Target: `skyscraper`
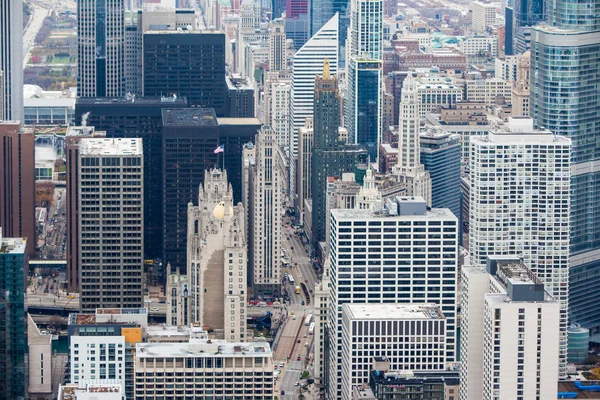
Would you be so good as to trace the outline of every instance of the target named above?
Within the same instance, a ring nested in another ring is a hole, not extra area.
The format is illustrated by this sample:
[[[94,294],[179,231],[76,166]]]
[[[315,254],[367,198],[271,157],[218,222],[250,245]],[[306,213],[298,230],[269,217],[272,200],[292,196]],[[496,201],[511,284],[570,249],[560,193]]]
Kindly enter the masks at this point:
[[[164,97],[103,98],[78,98],[76,104],[76,120],[78,124],[95,127],[96,131],[105,131],[108,138],[125,138],[129,139],[138,138],[142,139],[144,159],[144,250],[146,259],[154,259],[162,256],[163,209],[162,204],[163,200],[162,193],[163,170],[162,161],[163,156],[162,141],[162,110],[184,108],[188,106],[186,98]]]
[[[25,317],[25,272],[28,268],[26,249],[27,239],[21,237],[15,238],[4,237],[2,228],[0,226],[0,289],[3,294],[0,300],[0,380],[2,386],[2,397],[6,399],[25,400],[25,352],[27,348]],[[47,365],[51,364],[49,359]]]
[[[312,151],[311,184],[312,202],[313,208],[311,225],[315,247],[326,239],[327,212],[326,204],[327,179],[331,176],[340,176],[345,172],[354,172],[358,163],[366,161],[366,152],[355,145],[348,145],[339,140],[340,110],[341,97],[338,88],[338,78],[330,75],[328,61],[324,62],[323,75],[315,77],[314,92],[314,142]]]
[[[70,126],[65,135],[66,161],[66,216],[67,226],[66,230],[67,236],[66,256],[67,260],[67,272],[68,292],[74,292],[79,291],[80,279],[80,247],[81,243],[79,225],[81,214],[79,197],[81,192],[79,174],[80,166],[79,162],[80,144],[81,140],[105,137],[105,132],[95,130],[94,126]]]
[[[143,230],[143,159],[141,139],[120,139],[90,138],[79,142],[78,167],[78,203],[79,217],[77,229],[79,233],[79,254],[80,308],[82,312],[92,312],[97,308],[141,308],[143,304],[144,285]]]
[[[284,21],[280,19],[271,22],[269,30],[269,71],[282,71],[287,69],[287,45]],[[290,18],[292,16],[285,16]]]
[[[78,40],[78,97],[119,97],[125,93],[125,47],[124,0],[82,0],[77,2]]]
[[[216,331],[218,335],[229,342],[246,341],[246,312],[247,286],[246,282],[247,262],[246,218],[244,206],[240,203],[234,206],[232,188],[228,182],[226,171],[214,169],[205,172],[204,183],[199,189],[198,206],[188,203],[187,263],[192,284],[190,309],[191,321]]]
[[[465,267],[462,272],[461,363],[460,400],[523,399],[552,399],[557,396],[559,333],[559,304],[546,290],[543,284],[517,256],[491,256],[487,258],[485,267]]]
[[[21,237],[27,239],[26,256],[33,256],[35,248],[35,190],[34,131],[24,130],[18,121],[0,121],[0,175],[0,225],[3,229],[5,235],[9,237]]]
[[[265,299],[272,299],[279,296],[279,290],[281,282],[281,269],[280,262],[282,243],[282,220],[283,210],[282,206],[284,181],[285,177],[278,166],[278,146],[275,133],[269,126],[263,126],[256,136],[254,151],[247,154],[254,159],[248,161],[250,165],[249,188],[250,203],[252,208],[249,212],[249,244],[251,248],[251,259],[252,283],[255,294],[259,293]]]
[[[292,92],[291,111],[292,117],[290,147],[293,155],[297,156],[298,137],[297,130],[305,125],[305,119],[313,117],[315,77],[323,73],[323,64],[325,59],[329,60],[330,75],[336,75],[338,70],[338,40],[339,18],[336,14],[295,53],[292,71]]]
[[[378,145],[381,139],[381,123],[383,108],[382,99],[383,76],[382,78],[383,56],[383,0],[352,0],[351,5],[350,27],[348,31],[348,62],[347,67],[348,93],[344,103],[344,126],[348,131],[349,143],[358,144],[368,150],[370,158],[375,161],[378,157]]]
[[[0,111],[0,119],[18,121],[23,121],[23,8],[21,3],[10,0],[0,0]]]
[[[292,93],[290,117],[290,142],[289,146],[291,154],[290,159],[290,190],[291,194],[296,194],[296,174],[298,150],[298,130],[305,125],[305,120],[313,117],[315,77],[323,72],[323,64],[325,60],[329,60],[330,75],[336,75],[338,70],[339,32],[339,17],[336,13],[331,19],[320,28],[295,54],[292,70]]]
[[[549,25],[539,25],[533,28],[531,50],[531,114],[537,127],[548,129],[556,135],[564,135],[572,140],[571,216],[569,290],[569,311],[571,321],[576,322],[587,328],[600,327],[600,293],[595,288],[594,280],[588,277],[600,274],[600,259],[596,256],[600,248],[600,215],[597,211],[600,206],[600,194],[596,182],[600,180],[600,172],[595,166],[600,158],[600,147],[596,145],[600,130],[600,95],[600,5],[597,1],[587,2],[575,2],[564,0],[552,0],[547,3]]]
[[[225,76],[225,34],[216,32],[205,32],[174,30],[146,31],[143,36],[143,85],[142,92],[144,96],[157,96],[170,95],[185,96],[191,106],[214,108],[217,116],[222,117],[230,116],[227,109],[227,86]]]
[[[397,198],[387,200],[384,208],[378,211],[369,209],[335,209],[331,211],[331,229],[328,253],[330,258],[330,298],[325,349],[329,349],[325,362],[328,369],[328,382],[324,383],[330,399],[342,399],[342,305],[348,303],[436,303],[446,318],[445,347],[447,361],[451,362],[457,358],[456,340],[456,291],[458,264],[458,220],[448,209],[428,209],[423,198]],[[367,379],[369,371],[363,369],[356,371],[357,379]]]
[[[510,119],[508,126],[491,131],[488,136],[471,137],[470,179],[471,183],[470,197],[469,244],[472,264],[483,266],[486,262],[486,257],[501,255],[518,255],[542,281],[550,293],[561,305],[560,326],[560,346],[559,353],[562,375],[566,374],[567,338],[567,319],[569,264],[569,233],[571,140],[546,131],[534,130],[532,120],[528,118]]]
[[[348,31],[350,24],[350,0],[310,0],[308,7],[309,11],[309,36],[313,36],[325,26],[336,14],[338,15],[339,31],[338,37],[339,57],[338,59],[340,67],[345,64],[346,56],[346,42]]]
[[[514,30],[514,41],[513,46],[517,53],[523,53],[529,49],[531,45],[531,34],[533,26],[545,20],[546,16],[545,4],[547,0],[515,0],[512,8],[513,10],[513,21],[511,21],[512,27]],[[549,3],[554,3],[554,1],[549,1]]]

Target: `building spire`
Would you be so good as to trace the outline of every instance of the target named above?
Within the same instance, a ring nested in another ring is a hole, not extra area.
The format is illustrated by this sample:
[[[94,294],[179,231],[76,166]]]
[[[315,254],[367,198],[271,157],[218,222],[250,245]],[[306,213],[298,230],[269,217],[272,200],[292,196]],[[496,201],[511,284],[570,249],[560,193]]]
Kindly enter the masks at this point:
[[[330,62],[328,58],[326,58],[324,59],[323,72],[323,79],[330,79]]]

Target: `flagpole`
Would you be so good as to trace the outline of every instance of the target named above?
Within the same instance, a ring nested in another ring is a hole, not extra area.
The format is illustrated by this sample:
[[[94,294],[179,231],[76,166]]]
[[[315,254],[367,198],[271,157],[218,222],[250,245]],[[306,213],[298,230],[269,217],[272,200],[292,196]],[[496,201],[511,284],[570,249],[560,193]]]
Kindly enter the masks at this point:
[[[225,171],[224,164],[225,153],[224,151],[224,147],[223,145],[222,160],[222,170]]]

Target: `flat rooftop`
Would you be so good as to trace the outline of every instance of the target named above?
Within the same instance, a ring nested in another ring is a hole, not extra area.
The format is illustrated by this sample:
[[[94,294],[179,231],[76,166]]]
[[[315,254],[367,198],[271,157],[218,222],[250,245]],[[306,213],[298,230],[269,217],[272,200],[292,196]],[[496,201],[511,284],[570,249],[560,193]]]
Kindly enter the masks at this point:
[[[126,156],[128,155],[133,156],[142,155],[142,140],[137,138],[133,139],[97,138],[91,138],[80,142],[80,154],[92,156],[94,155],[103,156]]]
[[[145,97],[120,97],[116,98],[112,97],[99,97],[77,98],[76,105],[105,105],[112,104],[121,105],[134,104],[151,105],[176,104],[187,105],[186,97],[168,96],[149,96]]]
[[[97,384],[86,384],[81,386],[81,388],[79,384],[68,384],[60,386],[59,391],[58,400],[73,400],[77,399],[77,393],[107,393],[122,394],[122,388],[120,384],[115,384],[109,383],[103,384],[99,383]]]
[[[0,254],[22,254],[25,252],[26,244],[27,239],[23,238],[8,238],[2,237],[2,231],[0,227]]]
[[[206,126],[217,126],[218,122],[214,108],[184,108],[182,109],[162,109],[162,116],[163,126],[185,127]]]
[[[216,355],[241,357],[272,356],[272,352],[269,344],[265,342],[245,343],[229,343],[211,340],[200,340],[187,343],[136,343],[136,358],[173,357],[207,357]]]
[[[145,308],[99,308],[97,309],[96,310],[96,314],[108,314],[112,315],[129,314],[147,314],[148,310]]]
[[[448,220],[458,220],[448,208],[432,208],[425,213],[425,215],[393,215],[382,212],[377,212],[366,209],[332,209],[331,212],[337,221],[345,220],[382,220],[386,219],[405,220],[441,220],[439,219]]]
[[[376,303],[371,304],[343,304],[343,311],[350,319],[371,320],[430,320],[445,319],[445,318],[437,305],[428,303],[422,304],[416,304]]]
[[[219,125],[261,125],[260,119],[256,118],[218,118],[217,120]]]

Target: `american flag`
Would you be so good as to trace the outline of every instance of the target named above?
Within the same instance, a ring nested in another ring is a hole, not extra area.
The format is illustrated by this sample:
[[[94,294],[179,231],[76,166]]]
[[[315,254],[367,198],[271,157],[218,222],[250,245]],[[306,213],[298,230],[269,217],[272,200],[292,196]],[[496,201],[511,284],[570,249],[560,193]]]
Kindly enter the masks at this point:
[[[220,153],[224,153],[224,145],[220,145],[219,147],[214,150],[215,155],[216,154]]]

